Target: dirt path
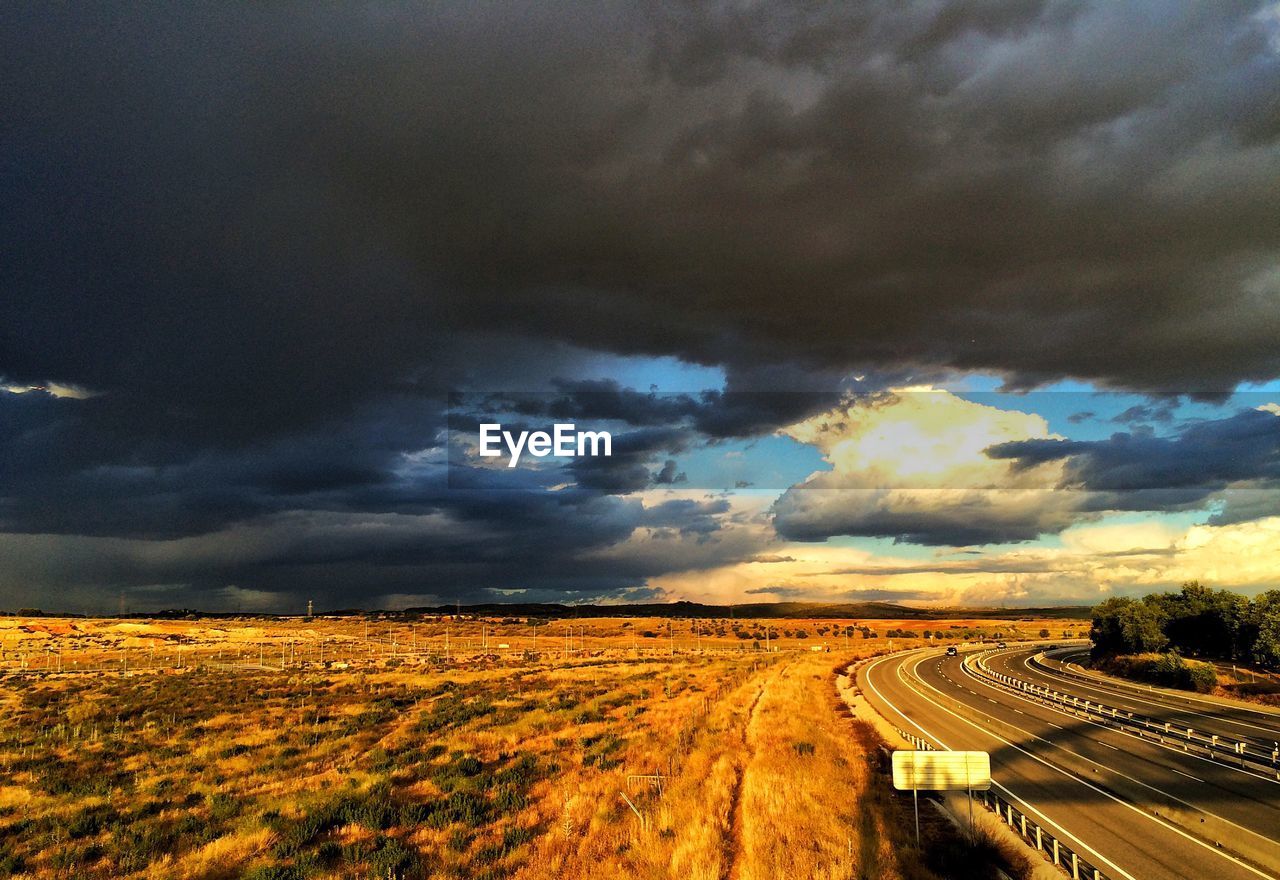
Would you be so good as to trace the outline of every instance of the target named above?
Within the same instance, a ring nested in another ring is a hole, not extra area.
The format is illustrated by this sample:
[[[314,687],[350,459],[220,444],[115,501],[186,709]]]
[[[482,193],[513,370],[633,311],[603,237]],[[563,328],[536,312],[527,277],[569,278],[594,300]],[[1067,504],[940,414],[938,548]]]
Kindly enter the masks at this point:
[[[732,820],[725,849],[725,858],[722,864],[722,877],[726,880],[740,880],[742,867],[741,855],[744,847],[744,811],[742,794],[748,773],[755,754],[753,730],[757,716],[757,709],[769,685],[781,674],[786,671],[787,665],[775,670],[762,682],[752,701],[742,728],[742,741],[746,751],[735,781],[731,798]]]

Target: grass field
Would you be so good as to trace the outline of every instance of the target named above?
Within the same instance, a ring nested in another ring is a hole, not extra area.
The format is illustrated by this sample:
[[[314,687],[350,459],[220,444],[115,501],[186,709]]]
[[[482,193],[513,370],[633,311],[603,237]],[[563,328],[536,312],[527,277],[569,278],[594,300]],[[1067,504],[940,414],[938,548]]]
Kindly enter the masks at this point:
[[[908,846],[900,804],[879,773],[875,733],[848,714],[834,692],[833,672],[857,657],[922,643],[923,629],[947,638],[1035,636],[1043,625],[1057,635],[1080,624],[1034,621],[798,621],[610,619],[559,621],[364,618],[169,621],[0,618],[0,876],[196,878],[638,877],[737,878],[824,877],[931,878],[930,857]]]

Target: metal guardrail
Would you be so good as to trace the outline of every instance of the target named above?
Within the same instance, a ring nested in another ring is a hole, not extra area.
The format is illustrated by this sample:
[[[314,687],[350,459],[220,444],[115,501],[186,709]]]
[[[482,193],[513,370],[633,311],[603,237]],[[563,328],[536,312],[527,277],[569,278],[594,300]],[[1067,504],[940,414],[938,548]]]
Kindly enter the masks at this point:
[[[972,667],[967,661],[961,664],[966,672],[982,680],[1077,717],[1097,722],[1163,745],[1182,745],[1183,751],[1196,753],[1226,763],[1238,763],[1239,767],[1267,773],[1280,781],[1280,743],[1266,743],[1250,737],[1228,738],[1180,726],[1148,716],[1108,706],[1100,701],[1084,699],[997,672],[987,667],[982,654],[974,658]]]

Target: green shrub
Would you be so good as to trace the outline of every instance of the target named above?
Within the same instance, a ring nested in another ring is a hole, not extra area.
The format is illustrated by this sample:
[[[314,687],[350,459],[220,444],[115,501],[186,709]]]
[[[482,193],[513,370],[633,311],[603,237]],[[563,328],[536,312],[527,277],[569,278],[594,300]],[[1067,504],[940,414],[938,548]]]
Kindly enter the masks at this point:
[[[93,807],[82,811],[74,817],[67,827],[67,833],[73,839],[96,836],[102,830],[106,816],[105,810],[100,807]]]
[[[454,791],[448,797],[425,806],[424,823],[433,828],[444,828],[451,824],[458,823],[473,827],[481,827],[489,821],[491,810],[488,800],[471,791]]]
[[[597,708],[589,708],[583,710],[576,714],[573,720],[575,724],[582,725],[604,721],[604,714]]]
[[[270,865],[256,868],[243,875],[244,880],[304,880],[303,874],[296,867],[284,865]]]
[[[1113,674],[1162,686],[1209,694],[1217,685],[1217,676],[1211,664],[1186,660],[1174,651],[1157,654],[1120,655],[1096,661],[1097,667]]]
[[[502,845],[504,851],[509,852],[533,840],[537,835],[537,830],[533,828],[514,827],[508,829],[504,834]]]
[[[381,837],[377,840],[375,849],[367,858],[372,875],[379,878],[390,878],[397,880],[418,869],[421,863],[419,853],[396,838]]]

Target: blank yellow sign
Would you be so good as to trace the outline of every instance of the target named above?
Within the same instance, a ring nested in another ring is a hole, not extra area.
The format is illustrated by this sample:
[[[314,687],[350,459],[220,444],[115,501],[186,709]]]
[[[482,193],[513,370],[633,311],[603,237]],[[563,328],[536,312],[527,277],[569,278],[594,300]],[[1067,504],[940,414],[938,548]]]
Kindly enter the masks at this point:
[[[976,751],[913,751],[903,750],[894,752],[892,756],[893,784],[897,790],[988,790],[991,786],[990,761],[988,753]]]

